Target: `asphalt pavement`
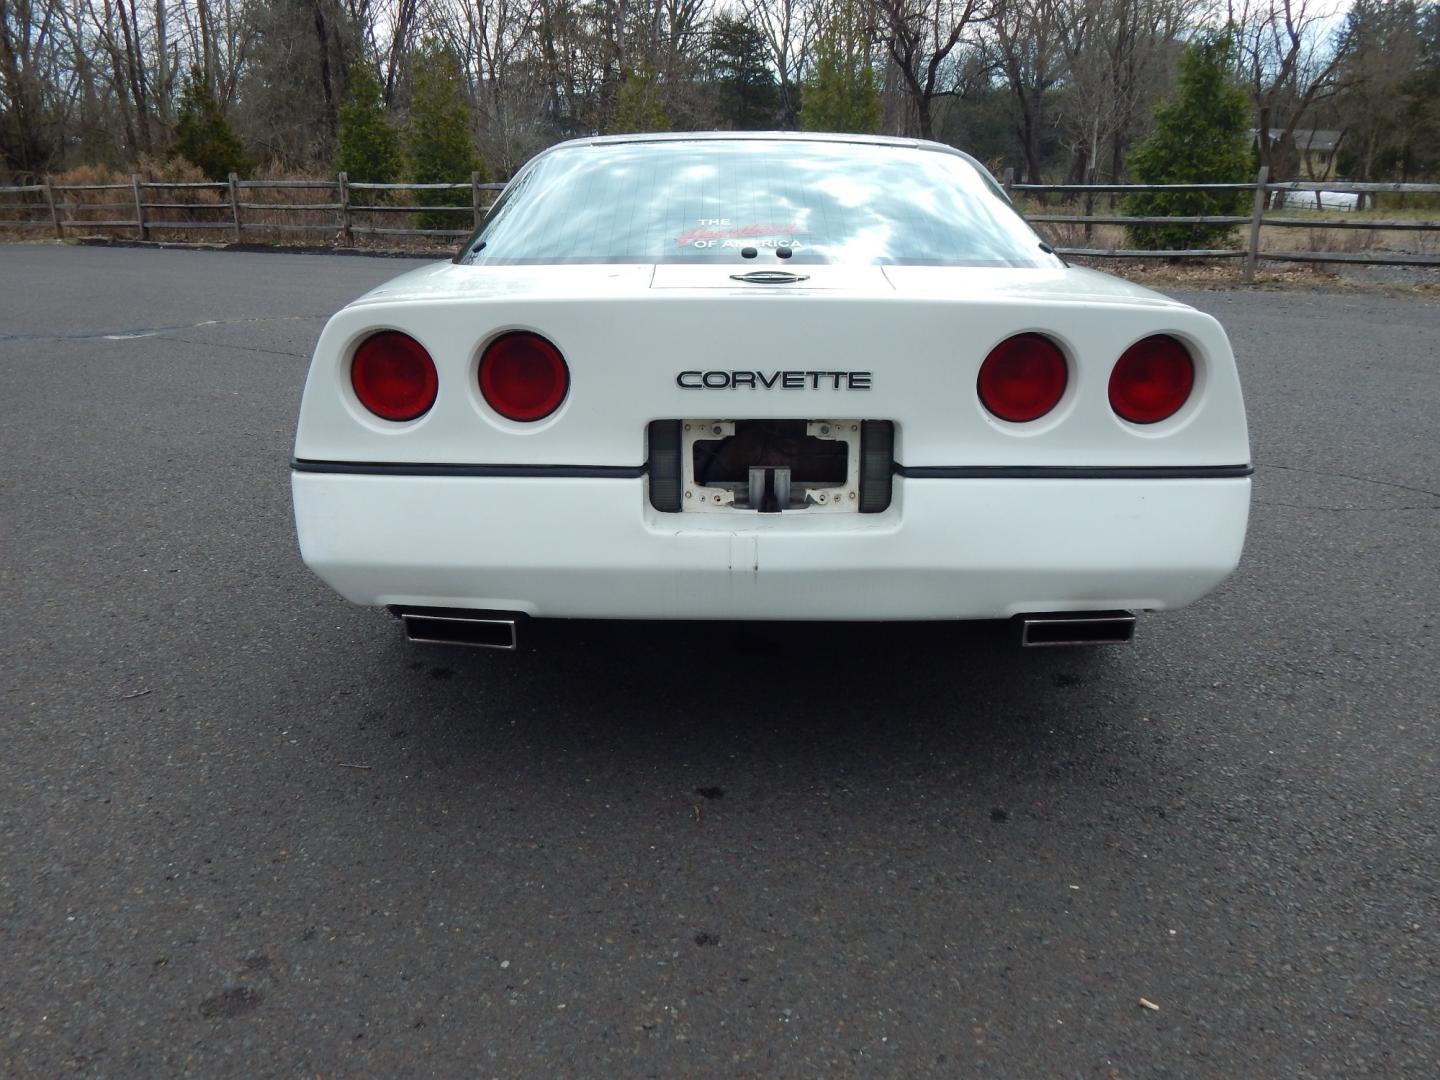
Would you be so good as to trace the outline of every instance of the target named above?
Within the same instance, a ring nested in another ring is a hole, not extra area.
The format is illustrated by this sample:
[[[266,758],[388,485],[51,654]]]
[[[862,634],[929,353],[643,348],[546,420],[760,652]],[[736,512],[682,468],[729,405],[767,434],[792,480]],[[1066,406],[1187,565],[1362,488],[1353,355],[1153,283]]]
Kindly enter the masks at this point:
[[[37,246],[0,246],[0,1076],[8,1077],[1344,1077],[1440,1075],[1440,672],[1440,303],[1367,291],[1214,291],[1182,297],[1223,319],[1241,359],[1258,470],[1247,554],[1232,582],[1188,610],[1143,619],[1132,647],[1020,651],[967,627],[549,627],[520,655],[406,646],[393,619],[337,598],[300,564],[290,516],[287,459],[310,347],[337,306],[415,263],[387,258]]]

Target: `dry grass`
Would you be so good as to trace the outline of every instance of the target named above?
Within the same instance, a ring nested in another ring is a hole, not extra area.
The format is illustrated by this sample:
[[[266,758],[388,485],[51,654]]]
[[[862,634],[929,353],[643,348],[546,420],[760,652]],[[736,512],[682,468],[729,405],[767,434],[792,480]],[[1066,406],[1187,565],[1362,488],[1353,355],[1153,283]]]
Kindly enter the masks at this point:
[[[54,234],[47,204],[42,193],[10,193],[0,194],[0,221],[30,222],[29,226],[0,225],[0,242],[14,242],[35,239]]]
[[[338,201],[337,188],[267,188],[242,188],[239,193],[240,203],[285,205],[285,210],[258,210],[241,208],[241,221],[247,225],[263,225],[267,228],[241,232],[242,241],[251,244],[329,247],[340,246],[341,226],[338,213],[325,207]],[[316,175],[300,176],[273,167],[257,171],[249,180],[320,180],[331,178]],[[324,226],[324,228],[282,228],[286,225]],[[222,239],[233,240],[233,235],[228,233]]]
[[[168,189],[159,191],[142,189],[141,198],[144,203],[162,202],[174,205],[146,209],[146,219],[170,222],[202,222],[223,220],[224,200],[219,189],[195,188]],[[120,190],[72,192],[57,192],[62,219],[79,222],[118,220],[133,220],[135,216],[133,191],[127,187]],[[181,159],[167,162],[143,161],[135,171],[143,182],[200,183],[207,179],[200,170]],[[58,189],[67,185],[112,184],[130,185],[131,173],[94,166],[83,166],[55,176],[52,180]]]
[[[69,239],[93,235],[132,239],[139,234],[133,225],[107,225],[99,223],[135,220],[135,200],[130,171],[92,165],[78,167],[52,177],[58,214],[68,224],[63,233]],[[218,188],[183,188],[155,190],[142,188],[142,202],[170,204],[145,210],[147,221],[186,223],[228,220],[229,212],[224,192]],[[207,178],[182,158],[166,162],[144,159],[134,171],[143,182],[200,183]],[[32,228],[7,228],[3,235],[6,240],[37,239],[53,236],[53,224],[42,192],[24,195]],[[152,229],[154,239],[199,239],[216,230]],[[67,186],[115,185],[106,190],[66,191]],[[3,196],[6,202],[21,196]],[[19,217],[8,210],[4,217]]]
[[[1267,226],[1261,232],[1261,249],[1271,251],[1303,251],[1360,253],[1374,248],[1423,254],[1440,253],[1440,233],[1409,230],[1395,230],[1300,228]],[[1035,228],[1054,245],[1071,248],[1126,248],[1131,246],[1123,225],[1090,225],[1066,223],[1035,223]],[[1267,216],[1294,219],[1363,221],[1406,220],[1440,220],[1440,210],[1411,207],[1358,211],[1288,209],[1268,211]],[[1088,207],[1083,199],[1017,199],[1017,207],[1025,214],[1109,216],[1120,215],[1119,202],[1102,195],[1094,198]],[[1238,225],[1227,242],[1215,246],[1242,247],[1245,228]]]
[[[1401,254],[1440,255],[1440,231],[1333,228],[1266,227],[1262,229],[1259,249],[1263,252],[1301,252],[1391,255]],[[1240,280],[1242,259],[1202,261],[1153,258],[1132,260],[1098,259],[1080,261],[1140,282],[1193,287],[1226,287]],[[1036,222],[1033,227],[1057,248],[1125,249],[1133,246],[1123,225]],[[1412,288],[1403,282],[1356,282],[1333,263],[1270,263],[1257,277],[1257,284],[1279,287],[1292,285],[1355,284]],[[1287,209],[1270,211],[1268,216],[1315,220],[1440,220],[1440,210],[1410,206],[1357,211]],[[1091,200],[1025,197],[1016,202],[1025,214],[1108,216],[1120,214],[1118,199],[1103,194]],[[1241,248],[1246,234],[1245,226],[1237,226],[1228,239],[1213,246]],[[1429,286],[1414,286],[1423,291]]]
[[[1429,255],[1440,254],[1440,231],[1368,229],[1344,228],[1340,229],[1267,227],[1261,231],[1261,251],[1306,251],[1348,253],[1381,252]],[[1399,210],[1371,210],[1355,212],[1300,210],[1288,209],[1282,212],[1271,212],[1271,216],[1295,219],[1365,221],[1440,220],[1440,211],[1419,209]]]
[[[1076,259],[1077,265],[1086,265],[1153,288],[1218,289],[1234,288],[1240,281],[1239,260],[1158,260]],[[1294,263],[1290,264],[1270,264],[1257,272],[1253,286],[1263,288],[1310,288],[1345,285],[1346,281],[1332,270],[1316,264]]]

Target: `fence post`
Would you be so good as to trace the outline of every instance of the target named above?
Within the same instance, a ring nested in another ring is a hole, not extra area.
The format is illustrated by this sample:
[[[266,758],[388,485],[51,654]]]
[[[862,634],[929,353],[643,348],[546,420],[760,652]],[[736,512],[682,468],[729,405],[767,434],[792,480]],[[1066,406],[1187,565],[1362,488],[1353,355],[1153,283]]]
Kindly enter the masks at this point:
[[[1015,170],[1013,166],[1007,166],[1003,175],[1002,187],[1007,197],[1011,198],[1011,189],[1013,185],[1015,176]]]
[[[131,173],[131,183],[136,216],[136,224],[140,240],[144,241],[148,239],[148,231],[145,222],[141,189],[141,179],[139,173]]]
[[[242,227],[240,212],[239,193],[239,179],[237,173],[232,171],[228,175],[229,198],[230,202],[235,242],[239,243],[241,239]]]
[[[1261,165],[1256,180],[1256,188],[1250,223],[1247,253],[1243,274],[1243,281],[1248,284],[1253,282],[1258,262],[1261,227],[1267,199],[1268,166]]]
[[[345,170],[338,173],[338,187],[341,221],[341,234],[342,246],[348,248],[353,246],[353,241],[348,174]]]
[[[63,229],[60,222],[51,179],[48,175],[44,182],[44,189],[47,206],[57,239],[63,239]]]
[[[470,179],[471,184],[473,224],[475,228],[479,227],[482,218],[481,203],[480,173],[476,171],[472,171]]]

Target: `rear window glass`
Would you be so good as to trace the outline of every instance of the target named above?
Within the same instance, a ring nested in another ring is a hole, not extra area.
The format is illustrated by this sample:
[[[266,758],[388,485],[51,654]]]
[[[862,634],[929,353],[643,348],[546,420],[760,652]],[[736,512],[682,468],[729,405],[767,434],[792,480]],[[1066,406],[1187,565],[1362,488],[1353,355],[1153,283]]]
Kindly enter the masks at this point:
[[[1026,267],[1053,264],[1039,249],[1039,240],[1007,203],[992,180],[966,158],[941,152],[881,145],[778,140],[697,140],[691,141],[579,145],[544,154],[524,169],[483,223],[460,261],[481,264],[739,262],[742,248],[791,248],[794,262]]]

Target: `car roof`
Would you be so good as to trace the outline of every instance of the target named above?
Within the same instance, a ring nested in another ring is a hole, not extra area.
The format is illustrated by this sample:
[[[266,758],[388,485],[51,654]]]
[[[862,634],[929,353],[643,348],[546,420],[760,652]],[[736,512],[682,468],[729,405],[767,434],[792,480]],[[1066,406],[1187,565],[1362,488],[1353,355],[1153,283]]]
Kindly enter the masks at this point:
[[[712,130],[687,132],[652,132],[583,137],[556,144],[555,148],[574,145],[605,145],[621,143],[722,140],[786,141],[808,141],[838,143],[863,143],[913,148],[924,146],[956,153],[954,148],[944,144],[911,138],[866,134],[776,130],[770,131],[742,131]]]
[[[814,142],[832,144],[858,144],[938,152],[960,157],[968,161],[984,175],[989,176],[988,170],[974,157],[950,145],[923,139],[867,134],[798,131],[717,131],[654,132],[582,137],[555,144],[536,154],[532,161],[558,151],[577,148],[656,143],[721,141],[794,142]]]

